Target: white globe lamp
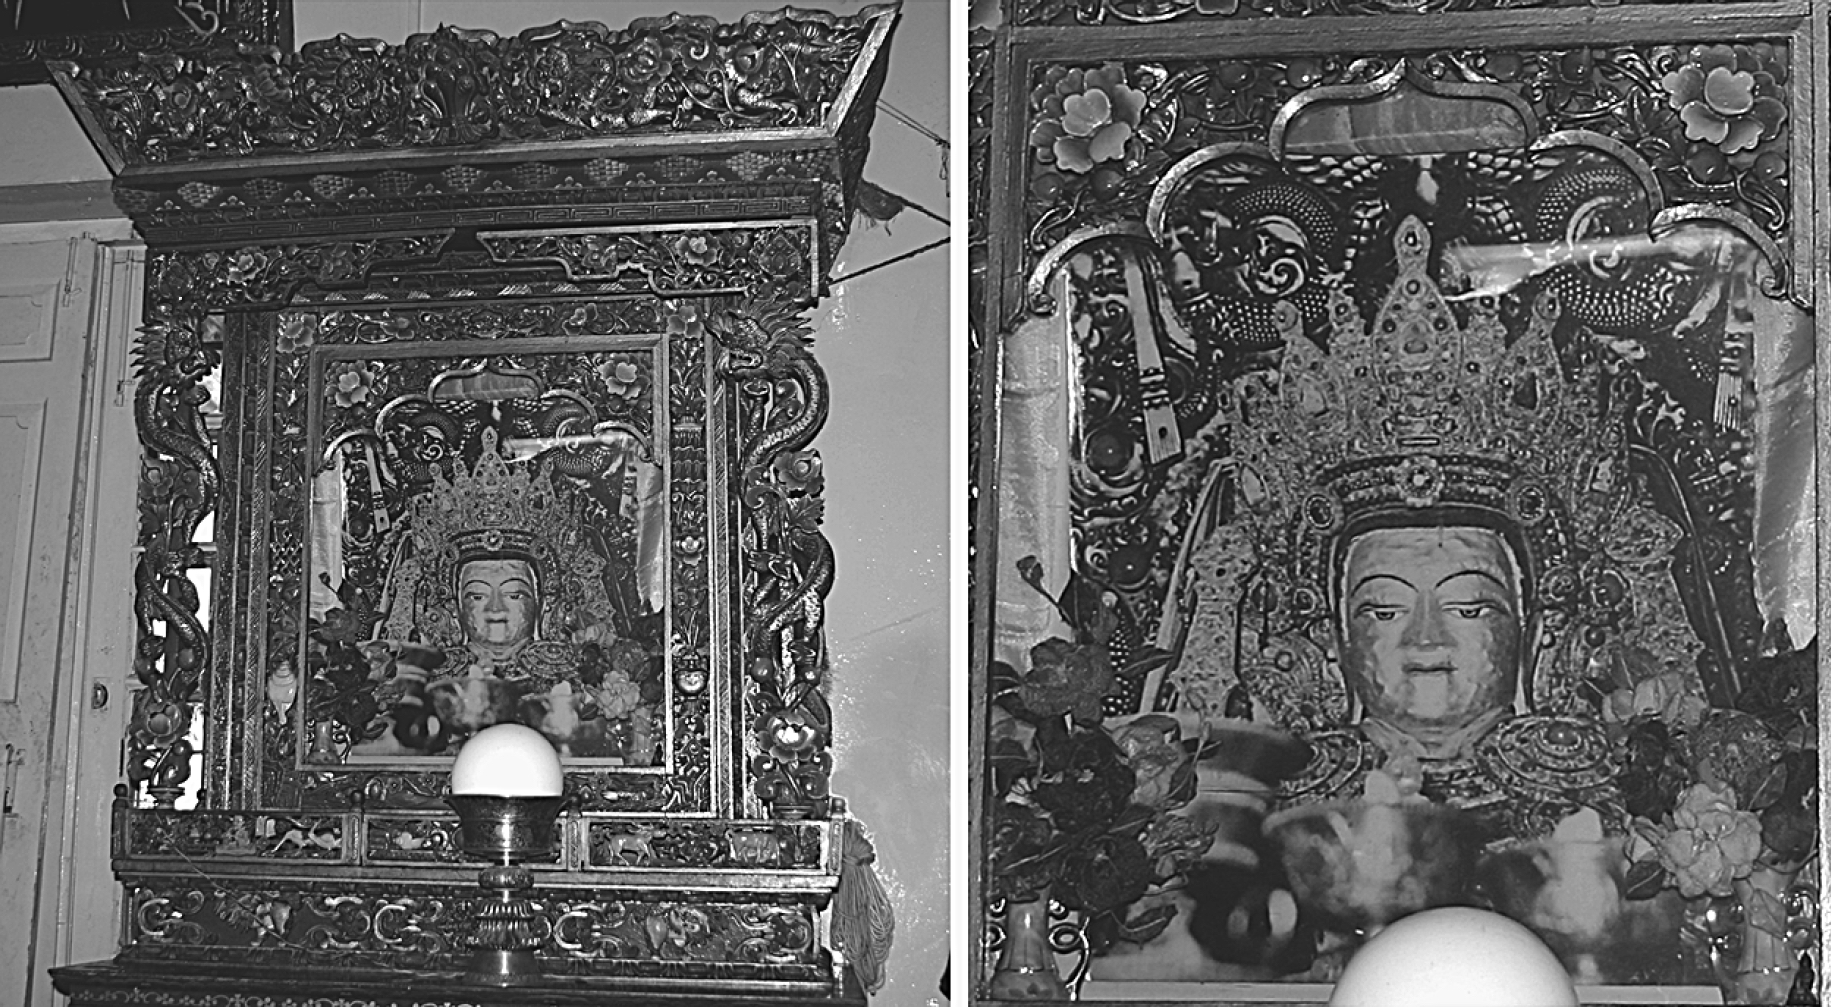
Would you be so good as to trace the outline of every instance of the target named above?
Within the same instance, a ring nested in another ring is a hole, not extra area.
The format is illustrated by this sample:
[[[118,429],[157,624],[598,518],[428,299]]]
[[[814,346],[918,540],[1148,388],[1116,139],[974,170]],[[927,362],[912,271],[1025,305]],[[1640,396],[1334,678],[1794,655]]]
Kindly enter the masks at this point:
[[[559,757],[550,742],[536,730],[519,724],[498,724],[481,730],[464,743],[453,765],[451,782],[453,794],[504,797],[558,797],[563,791],[563,774]]]
[[[1495,912],[1460,907],[1425,910],[1404,918],[1382,929],[1355,953],[1349,961],[1329,1001],[1330,1007],[1577,1007],[1579,1001],[1570,976],[1553,952],[1531,930]]]

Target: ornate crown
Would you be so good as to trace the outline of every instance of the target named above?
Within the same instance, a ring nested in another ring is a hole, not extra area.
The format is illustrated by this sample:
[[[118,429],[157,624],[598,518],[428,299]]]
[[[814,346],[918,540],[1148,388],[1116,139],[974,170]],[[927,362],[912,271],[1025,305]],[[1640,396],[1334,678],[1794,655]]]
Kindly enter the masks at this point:
[[[515,556],[539,562],[550,554],[550,535],[577,524],[576,507],[566,508],[537,463],[518,470],[510,466],[509,460],[498,452],[497,432],[487,429],[481,433],[482,452],[475,467],[467,472],[461,461],[454,463],[451,479],[435,466],[432,487],[414,500],[412,533],[423,556],[449,555],[455,564],[486,556]]]
[[[1224,691],[1241,682],[1279,720],[1304,729],[1342,722],[1349,712],[1345,687],[1328,667],[1339,561],[1350,538],[1374,527],[1476,525],[1502,533],[1518,555],[1536,649],[1528,659],[1529,703],[1546,712],[1566,712],[1589,661],[1613,647],[1632,646],[1675,669],[1690,669],[1695,648],[1669,570],[1669,555],[1682,536],[1677,526],[1653,510],[1629,465],[1624,397],[1606,394],[1611,375],[1589,351],[1568,377],[1552,339],[1560,310],[1554,293],[1542,290],[1525,310],[1512,344],[1498,298],[1479,293],[1457,299],[1466,306],[1460,316],[1430,272],[1430,232],[1419,218],[1409,216],[1395,230],[1395,275],[1370,325],[1342,285],[1329,294],[1330,332],[1327,351],[1305,338],[1299,310],[1285,303],[1274,311],[1285,339],[1281,367],[1236,379],[1214,423],[1199,435],[1188,463],[1233,468],[1233,519],[1187,551],[1196,597],[1173,602],[1193,603],[1181,670],[1170,683],[1197,706],[1221,706]],[[1462,282],[1452,254],[1441,257],[1447,284]],[[1196,519],[1190,535],[1213,522]]]
[[[399,640],[414,635],[436,646],[461,644],[463,635],[456,621],[455,580],[461,565],[472,560],[499,556],[530,560],[540,581],[542,638],[555,639],[563,625],[581,627],[609,621],[609,600],[603,580],[604,561],[584,540],[578,498],[555,483],[538,459],[521,467],[499,452],[497,432],[486,428],[480,434],[481,453],[475,465],[467,469],[461,460],[453,462],[450,475],[435,465],[431,486],[414,498],[411,510],[412,556],[402,561],[394,573],[396,602],[387,624],[388,635]]]
[[[1550,335],[1559,315],[1555,296],[1543,293],[1531,306],[1524,331],[1510,348],[1496,298],[1473,298],[1464,325],[1428,272],[1430,236],[1423,222],[1412,216],[1398,226],[1394,243],[1397,274],[1371,326],[1366,327],[1351,295],[1338,285],[1329,295],[1330,345],[1326,352],[1303,336],[1296,310],[1277,310],[1286,341],[1281,369],[1236,382],[1227,413],[1250,519],[1297,519],[1322,537],[1372,521],[1435,523],[1450,512],[1506,530],[1534,528],[1556,517],[1557,503],[1608,491],[1607,480],[1625,475],[1611,465],[1622,449],[1621,424],[1599,414],[1593,369],[1566,383]],[[1554,537],[1531,550],[1536,561],[1558,545]]]

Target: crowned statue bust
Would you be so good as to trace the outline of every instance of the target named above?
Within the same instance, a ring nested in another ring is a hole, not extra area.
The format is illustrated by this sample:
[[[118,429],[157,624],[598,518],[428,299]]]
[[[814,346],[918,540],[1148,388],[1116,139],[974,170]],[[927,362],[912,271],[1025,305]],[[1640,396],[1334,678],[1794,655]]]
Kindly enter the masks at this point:
[[[1209,493],[1189,519],[1181,583],[1173,582],[1165,618],[1180,635],[1180,661],[1145,696],[1210,713],[1247,711],[1305,737],[1314,757],[1281,791],[1285,805],[1360,796],[1375,769],[1405,789],[1476,814],[1496,837],[1540,837],[1581,808],[1599,808],[1613,830],[1615,767],[1595,702],[1583,684],[1614,663],[1650,664],[1695,682],[1697,650],[1670,569],[1679,528],[1656,511],[1630,463],[1623,406],[1603,392],[1608,376],[1596,360],[1563,367],[1551,338],[1560,310],[1554,293],[1541,290],[1517,317],[1504,318],[1497,297],[1468,292],[1460,315],[1430,273],[1430,231],[1410,216],[1394,232],[1395,274],[1369,325],[1348,291],[1332,290],[1327,350],[1305,337],[1295,311],[1289,312],[1280,367],[1235,379],[1217,419],[1189,444],[1190,462],[1229,470],[1232,491]],[[1444,256],[1445,283],[1455,283],[1453,258]]]
[[[413,500],[407,541],[389,579],[390,601],[380,635],[397,650],[397,673],[384,694],[392,700],[393,742],[410,753],[433,754],[454,749],[470,734],[497,723],[523,723],[542,731],[565,756],[618,757],[641,763],[649,745],[651,711],[635,682],[647,653],[617,635],[604,578],[605,562],[586,541],[577,498],[538,461],[516,462],[499,452],[496,431],[485,429],[475,466],[454,465],[451,474],[435,469],[431,485]]]

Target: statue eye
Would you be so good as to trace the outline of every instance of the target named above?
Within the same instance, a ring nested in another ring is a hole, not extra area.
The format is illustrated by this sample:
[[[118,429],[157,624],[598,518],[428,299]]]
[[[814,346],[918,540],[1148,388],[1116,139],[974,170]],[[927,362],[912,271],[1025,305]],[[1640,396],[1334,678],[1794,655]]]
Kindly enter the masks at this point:
[[[1490,614],[1500,611],[1500,606],[1494,602],[1482,600],[1469,602],[1446,604],[1443,608],[1451,614],[1461,619],[1477,620],[1485,617]]]
[[[1368,602],[1362,604],[1355,609],[1356,615],[1368,617],[1377,622],[1392,622],[1396,620],[1408,610],[1406,606]]]

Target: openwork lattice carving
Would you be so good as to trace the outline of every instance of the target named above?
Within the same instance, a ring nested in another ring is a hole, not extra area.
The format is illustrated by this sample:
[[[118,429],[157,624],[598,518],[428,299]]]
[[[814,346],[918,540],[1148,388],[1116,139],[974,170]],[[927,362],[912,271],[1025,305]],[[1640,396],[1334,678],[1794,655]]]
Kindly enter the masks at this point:
[[[115,138],[124,164],[170,163],[261,154],[459,146],[481,143],[656,135],[671,132],[815,127],[848,110],[857,64],[887,29],[887,10],[870,8],[849,17],[802,11],[750,15],[735,23],[679,15],[635,22],[625,29],[563,21],[504,39],[491,32],[445,27],[397,46],[346,37],[305,44],[296,54],[261,48],[147,56],[131,62],[84,67],[73,78],[104,130]]]

